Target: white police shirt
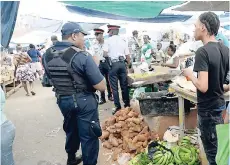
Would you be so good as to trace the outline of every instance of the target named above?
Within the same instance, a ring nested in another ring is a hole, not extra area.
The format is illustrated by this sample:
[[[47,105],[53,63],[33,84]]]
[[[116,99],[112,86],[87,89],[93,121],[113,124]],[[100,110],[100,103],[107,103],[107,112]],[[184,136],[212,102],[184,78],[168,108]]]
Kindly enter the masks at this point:
[[[99,59],[100,60],[105,60],[104,56],[103,58],[104,51],[103,50],[104,44],[100,44],[96,39],[94,43],[93,42],[92,50],[92,54],[93,56],[97,56]]]
[[[112,59],[110,60],[119,59],[119,56],[123,56],[125,59],[126,57],[124,56],[128,55],[129,55],[129,51],[128,44],[122,37],[118,35],[114,35],[107,39],[107,41],[105,42],[103,50],[106,52],[108,52],[108,56]]]

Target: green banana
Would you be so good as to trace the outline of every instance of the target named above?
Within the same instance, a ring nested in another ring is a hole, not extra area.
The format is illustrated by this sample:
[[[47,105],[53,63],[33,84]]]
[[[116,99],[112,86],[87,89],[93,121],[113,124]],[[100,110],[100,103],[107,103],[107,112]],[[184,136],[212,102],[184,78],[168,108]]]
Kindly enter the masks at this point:
[[[162,161],[161,165],[165,165],[168,158],[168,154],[166,153],[164,156],[163,163]]]
[[[174,159],[177,164],[181,164],[182,162],[179,156],[179,153],[180,149],[179,147],[174,155]]]
[[[190,153],[191,155],[191,151],[188,149],[184,147],[180,147],[181,151],[185,152],[186,153]]]
[[[181,139],[191,141],[191,138],[189,136],[185,136]]]
[[[189,164],[187,165],[194,165],[194,164],[196,160],[196,156],[193,156],[191,161],[187,163]]]
[[[154,164],[158,165],[162,165],[163,160],[164,162],[164,157],[163,155],[159,161]]]
[[[162,152],[161,154],[158,154],[153,156],[153,160],[154,160],[163,156]]]

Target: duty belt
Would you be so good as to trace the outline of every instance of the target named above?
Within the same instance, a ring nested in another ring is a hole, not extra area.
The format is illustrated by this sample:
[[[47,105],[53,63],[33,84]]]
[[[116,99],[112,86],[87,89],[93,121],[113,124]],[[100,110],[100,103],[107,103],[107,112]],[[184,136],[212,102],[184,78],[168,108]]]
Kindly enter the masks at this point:
[[[112,63],[119,62],[121,60],[117,59],[113,59],[112,61],[111,59]]]

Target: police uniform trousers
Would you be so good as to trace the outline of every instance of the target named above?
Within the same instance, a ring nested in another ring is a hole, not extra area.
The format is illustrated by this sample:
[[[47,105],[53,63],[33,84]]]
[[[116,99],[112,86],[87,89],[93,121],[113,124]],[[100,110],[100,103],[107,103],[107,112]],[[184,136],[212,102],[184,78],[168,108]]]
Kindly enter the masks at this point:
[[[109,80],[109,71],[110,69],[108,60],[106,57],[105,61],[103,61],[101,60],[99,65],[99,69],[102,75],[105,77],[106,81],[107,88],[108,94],[108,98],[112,97],[112,93]],[[105,101],[105,92],[101,92],[101,100]]]
[[[115,62],[112,62],[112,65],[109,74],[109,79],[112,90],[113,95],[114,99],[114,103],[117,109],[120,109],[121,107],[120,101],[119,98],[118,85],[118,81],[119,79],[121,89],[122,91],[122,97],[124,104],[125,107],[130,106],[130,104],[128,88],[127,74],[125,62],[123,61],[119,61]]]
[[[81,143],[83,163],[83,165],[96,165],[99,151],[99,142],[98,138],[95,134],[90,131],[91,126],[91,122],[94,121],[99,124],[98,105],[98,101],[94,93],[88,93],[84,92],[73,96],[61,96],[57,98],[57,103],[64,117],[64,121],[63,128],[66,134],[66,140],[65,149],[68,154],[75,154],[79,148]]]

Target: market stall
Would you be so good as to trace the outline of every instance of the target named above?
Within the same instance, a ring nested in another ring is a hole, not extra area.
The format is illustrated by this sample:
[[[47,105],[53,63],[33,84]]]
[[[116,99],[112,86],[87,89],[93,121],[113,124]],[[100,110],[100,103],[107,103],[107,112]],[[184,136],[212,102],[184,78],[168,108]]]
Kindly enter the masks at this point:
[[[11,54],[5,53],[7,52],[2,52],[1,55],[1,66],[0,68],[1,72],[1,76],[0,81],[2,88],[6,95],[6,97],[8,97],[13,93],[17,91],[21,86],[21,83],[17,82],[16,83],[15,76],[15,66],[13,60],[13,55]]]
[[[197,95],[194,91],[194,90],[189,87],[184,86],[184,88],[183,88],[176,84],[172,84],[171,83],[170,88],[173,89],[178,97],[179,107],[179,117],[180,133],[181,137],[185,136],[184,135],[185,124],[185,118],[184,101],[185,99],[190,101],[194,103],[197,103]],[[224,94],[224,97],[226,101],[229,101],[230,93],[228,92]],[[191,81],[190,84],[192,83]]]

